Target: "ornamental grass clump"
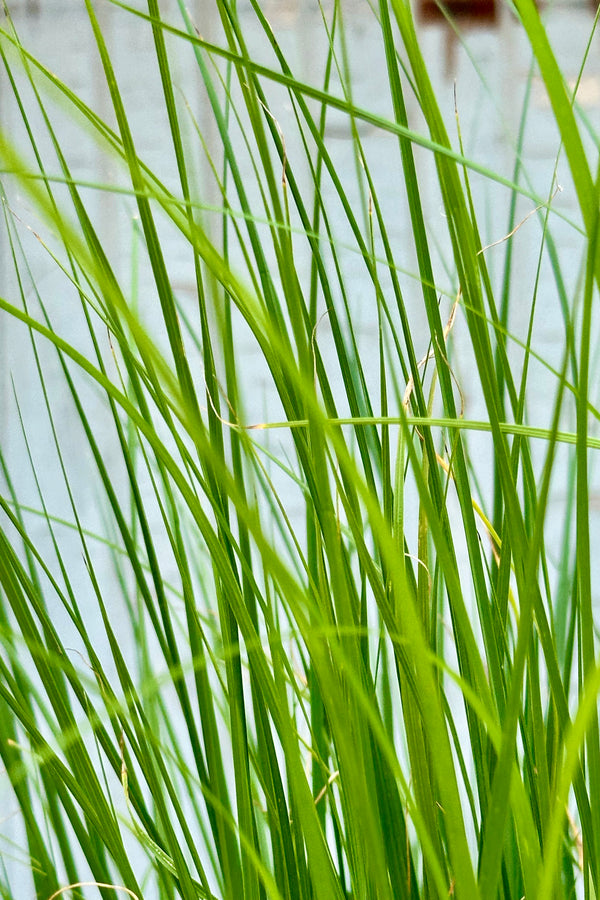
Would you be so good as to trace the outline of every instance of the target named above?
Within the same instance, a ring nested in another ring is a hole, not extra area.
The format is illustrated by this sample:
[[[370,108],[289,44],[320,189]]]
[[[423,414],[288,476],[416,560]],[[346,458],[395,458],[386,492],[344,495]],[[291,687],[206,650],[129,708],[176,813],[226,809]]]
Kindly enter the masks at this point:
[[[510,107],[515,133],[498,113],[498,90],[474,64],[476,107],[438,91],[406,1],[310,3],[294,27],[305,30],[310,62],[298,60],[280,6],[213,0],[201,7],[80,0],[62,37],[77,26],[93,76],[90,90],[74,85],[46,60],[55,47],[9,6],[0,30],[3,104],[12,119],[0,134],[3,211],[4,430],[0,442],[0,753],[3,764],[0,886],[3,897],[113,897],[236,900],[594,899],[600,891],[600,756],[593,489],[597,426],[598,144],[593,118],[576,99],[597,24],[566,78],[534,0],[519,0],[504,13],[526,71]],[[489,115],[504,135],[498,168],[477,152]],[[530,156],[531,129],[543,113],[552,149],[546,169]]]

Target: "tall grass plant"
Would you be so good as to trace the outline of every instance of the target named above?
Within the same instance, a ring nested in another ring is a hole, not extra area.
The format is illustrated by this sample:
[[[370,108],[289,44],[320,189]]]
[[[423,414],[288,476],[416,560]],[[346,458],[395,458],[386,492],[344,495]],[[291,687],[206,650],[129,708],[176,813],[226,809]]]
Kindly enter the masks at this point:
[[[19,825],[2,840],[1,895],[242,900],[595,899],[600,889],[600,756],[594,459],[600,444],[597,425],[598,130],[577,97],[594,41],[595,19],[569,82],[534,0],[520,0],[501,12],[522,52],[523,92],[510,106],[504,170],[476,153],[485,128],[455,99],[439,96],[410,6],[403,0],[315,3],[296,24],[310,37],[310,63],[297,59],[277,9],[254,0],[209,0],[201,7],[81,0],[75,19],[93,42],[97,75],[91,93],[70,84],[48,64],[44,41],[8,5],[0,33],[4,101],[14,125],[0,132],[6,282],[0,301],[7,361],[0,507],[0,727],[5,807]],[[543,105],[555,159],[542,174],[531,167],[531,127]],[[492,116],[503,103],[476,64],[471,77]],[[560,335],[551,357],[540,340],[540,322]],[[370,69],[383,90],[363,90]],[[100,160],[103,178],[80,160]]]

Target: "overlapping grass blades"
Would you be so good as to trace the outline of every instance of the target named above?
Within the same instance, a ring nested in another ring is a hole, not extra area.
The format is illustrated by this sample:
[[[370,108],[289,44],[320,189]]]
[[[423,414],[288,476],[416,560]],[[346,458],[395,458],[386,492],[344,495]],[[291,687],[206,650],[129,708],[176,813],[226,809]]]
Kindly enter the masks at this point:
[[[84,0],[109,109],[93,109],[29,50],[8,11],[0,36],[4,83],[24,127],[25,145],[0,132],[5,241],[12,274],[0,308],[33,371],[50,455],[42,455],[26,397],[15,394],[9,427],[21,431],[27,467],[1,442],[0,623],[0,752],[24,834],[21,861],[0,869],[3,896],[61,896],[115,896],[294,900],[596,897],[600,875],[600,764],[592,516],[588,493],[599,403],[592,392],[598,268],[598,187],[584,149],[582,125],[533,0],[519,0],[517,11],[548,94],[578,201],[577,221],[559,220],[578,237],[583,275],[578,283],[564,268],[551,185],[545,200],[531,190],[523,157],[530,93],[526,91],[512,177],[490,170],[451,142],[408,3],[384,0],[360,11],[377,31],[385,104],[367,110],[355,98],[356,63],[343,1],[321,7],[313,79],[299,78],[260,2],[211,1],[215,36],[203,38],[190,10],[112,3],[113,21],[145,30],[154,47],[156,84],[148,114],[162,117],[163,174],[147,165],[99,5]],[[516,234],[516,203],[523,196],[539,207],[539,261],[548,252],[551,274],[526,297],[507,242],[503,278],[490,275],[477,209],[482,181],[496,185],[510,210],[505,234]],[[67,114],[112,162],[115,185],[79,178],[63,131]],[[541,358],[532,338],[538,294],[555,294],[564,318],[564,345],[552,361]],[[90,187],[128,210],[132,251],[124,269],[90,197]],[[452,331],[459,316],[485,421],[464,416]],[[402,182],[400,208],[390,214],[385,176],[374,165],[364,126],[397,140],[388,160],[395,184]],[[75,339],[34,268],[40,254],[50,260],[83,331]],[[431,232],[416,151],[433,155],[444,214]],[[560,546],[549,540],[549,501],[556,477],[575,484],[574,501],[563,505]],[[197,122],[176,63],[188,53],[207,113]],[[352,145],[352,164],[342,169],[330,135],[333,115]],[[34,241],[24,230],[14,185],[41,219]],[[554,396],[538,397],[533,364],[553,375]],[[64,498],[58,510],[47,499],[50,457]],[[473,460],[473,437],[484,430],[492,466]],[[178,288],[173,256],[186,253],[187,297]],[[526,303],[526,333],[511,331],[511,307]],[[73,441],[85,448],[85,491],[71,453]],[[256,415],[257,373],[264,391],[263,416]],[[89,528],[89,491],[102,513]],[[71,426],[56,408],[68,396]],[[400,218],[409,223],[407,240],[397,238]],[[411,121],[417,105],[424,130]],[[515,345],[525,360],[515,371]]]

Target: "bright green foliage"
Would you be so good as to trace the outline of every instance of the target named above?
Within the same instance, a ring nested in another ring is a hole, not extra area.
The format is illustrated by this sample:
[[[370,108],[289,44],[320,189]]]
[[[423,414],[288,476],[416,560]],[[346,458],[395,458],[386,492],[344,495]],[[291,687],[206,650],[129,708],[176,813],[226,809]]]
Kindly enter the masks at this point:
[[[0,130],[4,244],[12,271],[0,303],[0,324],[29,339],[33,390],[64,505],[54,510],[35,445],[35,424],[17,414],[26,400],[17,393],[10,427],[30,453],[26,501],[4,436],[0,436],[0,753],[26,843],[0,849],[30,872],[36,896],[309,900],[474,900],[596,897],[600,889],[600,744],[593,557],[596,543],[589,490],[598,449],[594,326],[599,282],[597,136],[573,99],[533,0],[518,0],[514,11],[532,54],[531,81],[546,90],[577,206],[570,219],[556,210],[555,184],[539,199],[522,160],[532,95],[526,90],[510,178],[469,157],[457,102],[458,137],[451,140],[406,0],[364,4],[379,53],[357,61],[361,38],[350,38],[352,8],[337,0],[321,8],[309,75],[297,73],[260,1],[209,0],[215,33],[205,40],[184,3],[167,17],[158,0],[138,9],[113,1],[113,22],[131,22],[152,41],[156,81],[145,115],[156,117],[169,175],[152,170],[138,146],[139,111],[129,109],[100,3],[84,0],[108,99],[96,110],[31,53],[8,12],[0,32],[4,83],[22,117],[23,142]],[[66,121],[110,161],[111,183],[86,183],[74,173]],[[535,345],[536,304],[562,310],[559,363],[542,359]],[[521,204],[533,211],[538,255],[523,274],[513,260]],[[357,100],[354,79],[360,65],[378,66],[387,92],[368,109]],[[115,249],[100,213],[104,201],[130,220],[130,247]],[[502,233],[488,236],[483,198],[490,187],[508,210]],[[61,288],[61,317],[31,259],[49,256]],[[37,248],[10,200],[15,189],[42,220]],[[564,269],[557,223],[579,253],[580,278]],[[201,87],[202,114],[198,119],[179,65],[184,57]],[[389,172],[374,164],[368,137],[386,139]],[[464,381],[486,414],[476,421],[463,408]],[[15,897],[14,866],[0,867],[1,896]],[[569,496],[547,523],[557,482]],[[176,276],[172,248],[186,261],[186,290]],[[432,221],[424,197],[433,191],[444,214]],[[340,132],[352,161],[339,167]],[[425,161],[438,182],[435,188],[419,173]],[[90,473],[82,491],[77,464]],[[66,404],[76,432],[62,423]]]

